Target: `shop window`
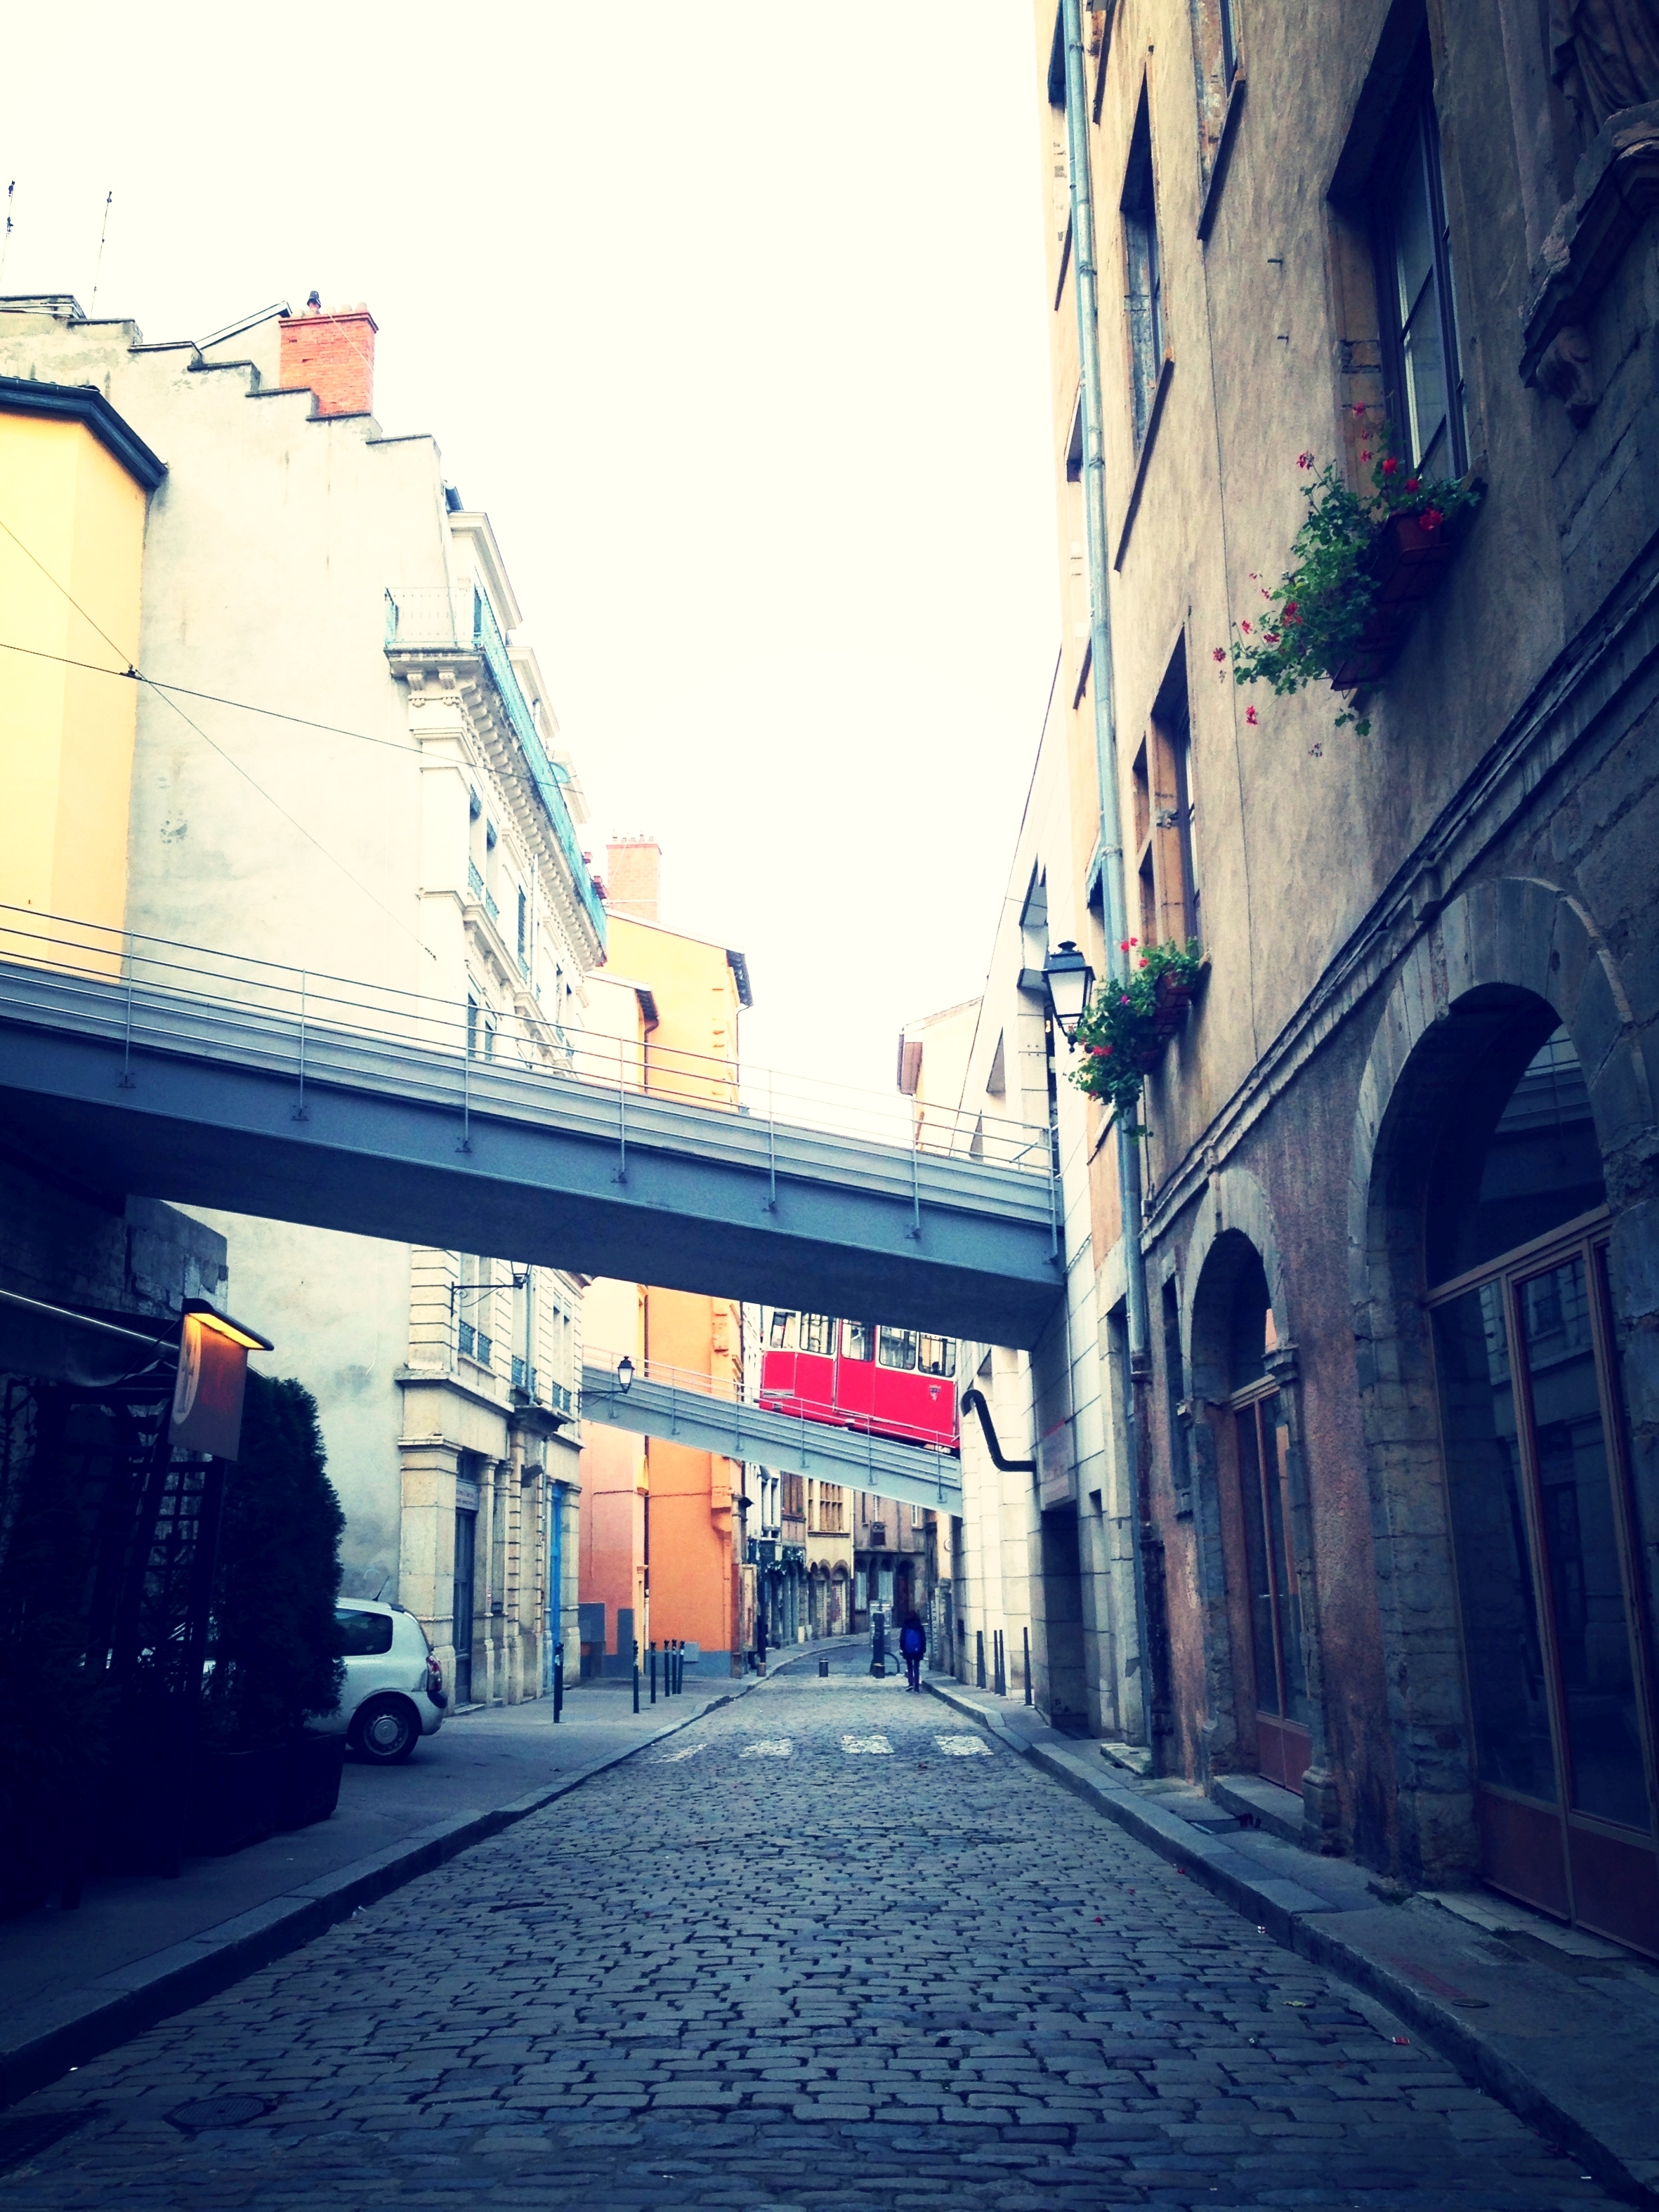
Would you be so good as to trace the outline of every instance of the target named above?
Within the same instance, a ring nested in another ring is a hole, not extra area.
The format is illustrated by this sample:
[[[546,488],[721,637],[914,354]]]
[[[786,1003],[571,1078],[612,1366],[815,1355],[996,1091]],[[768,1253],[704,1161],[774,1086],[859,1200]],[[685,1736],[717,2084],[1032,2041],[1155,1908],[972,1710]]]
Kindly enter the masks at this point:
[[[1559,1030],[1538,1042],[1546,1009],[1495,1039],[1447,1115],[1448,1130],[1431,1175],[1425,1240],[1435,1359],[1486,1880],[1528,1902],[1653,1952],[1659,1951],[1659,1863],[1655,1854],[1651,1664],[1641,1596],[1644,1559],[1659,1531],[1644,1525],[1632,1485],[1607,1279],[1607,1219],[1587,1090],[1570,1040]]]

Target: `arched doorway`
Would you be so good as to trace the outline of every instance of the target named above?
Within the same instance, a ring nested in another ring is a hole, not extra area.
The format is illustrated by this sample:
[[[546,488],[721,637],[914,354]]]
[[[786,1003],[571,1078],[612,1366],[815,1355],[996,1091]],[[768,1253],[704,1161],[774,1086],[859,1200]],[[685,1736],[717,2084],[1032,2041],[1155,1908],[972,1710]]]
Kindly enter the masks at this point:
[[[1285,1388],[1272,1297],[1261,1253],[1242,1231],[1226,1228],[1208,1246],[1194,1296],[1192,1329],[1194,1388],[1206,1400],[1213,1462],[1214,1512],[1223,1559],[1230,1663],[1215,1673],[1214,1692],[1223,1698],[1231,1688],[1231,1728],[1218,1729],[1217,1752],[1230,1764],[1252,1765],[1267,1779],[1298,1794],[1314,1759],[1302,1589],[1291,1491],[1292,1418]]]
[[[1655,1729],[1651,1656],[1641,1595],[1644,1540],[1632,1491],[1607,1277],[1611,1222],[1589,1095],[1576,1050],[1550,1005],[1518,997],[1488,1006],[1480,1054],[1446,1108],[1425,1179],[1422,1250],[1470,1728],[1481,1872],[1491,1883],[1551,1913],[1659,1951],[1659,1869],[1655,1853]]]

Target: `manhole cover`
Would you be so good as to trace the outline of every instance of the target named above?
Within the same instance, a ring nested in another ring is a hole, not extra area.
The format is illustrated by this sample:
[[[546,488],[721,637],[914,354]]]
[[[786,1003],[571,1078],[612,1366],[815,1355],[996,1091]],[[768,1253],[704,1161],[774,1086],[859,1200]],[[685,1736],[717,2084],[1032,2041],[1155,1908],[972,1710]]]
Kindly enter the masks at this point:
[[[170,2124],[186,2131],[238,2126],[270,2112],[275,2100],[248,2093],[226,2094],[189,2102],[173,2109],[166,2116]]]

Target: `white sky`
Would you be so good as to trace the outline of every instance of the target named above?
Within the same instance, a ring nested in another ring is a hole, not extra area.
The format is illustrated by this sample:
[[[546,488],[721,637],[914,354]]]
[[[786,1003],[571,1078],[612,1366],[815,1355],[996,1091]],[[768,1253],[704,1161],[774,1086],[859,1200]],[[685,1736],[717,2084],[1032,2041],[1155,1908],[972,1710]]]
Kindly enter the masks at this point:
[[[649,830],[665,846],[665,922],[742,947],[756,987],[744,1057],[889,1088],[900,1022],[975,994],[981,982],[1058,645],[1035,58],[1025,0],[847,0],[832,9],[722,0],[691,10],[534,5],[228,9],[95,0],[72,17],[22,9],[8,26],[0,180],[17,179],[3,292],[71,291],[90,306],[105,192],[115,191],[96,308],[135,318],[150,339],[200,336],[276,299],[368,301],[379,322],[376,412],[389,432],[432,430],[465,501],[491,514],[589,801],[596,861],[607,833]]]

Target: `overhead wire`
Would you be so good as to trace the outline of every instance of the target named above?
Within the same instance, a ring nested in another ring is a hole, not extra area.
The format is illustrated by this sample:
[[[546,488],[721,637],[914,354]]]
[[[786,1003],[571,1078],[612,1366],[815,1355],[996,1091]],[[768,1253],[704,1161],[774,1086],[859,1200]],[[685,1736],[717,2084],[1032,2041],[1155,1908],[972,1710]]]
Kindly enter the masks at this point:
[[[435,962],[438,955],[424,943],[418,932],[404,921],[275,797],[169,695],[169,690],[149,678],[33,551],[1,517],[0,528],[112,651],[128,661],[125,670],[98,670],[95,664],[79,664],[102,673],[125,677],[147,686],[259,795],[425,952]]]

